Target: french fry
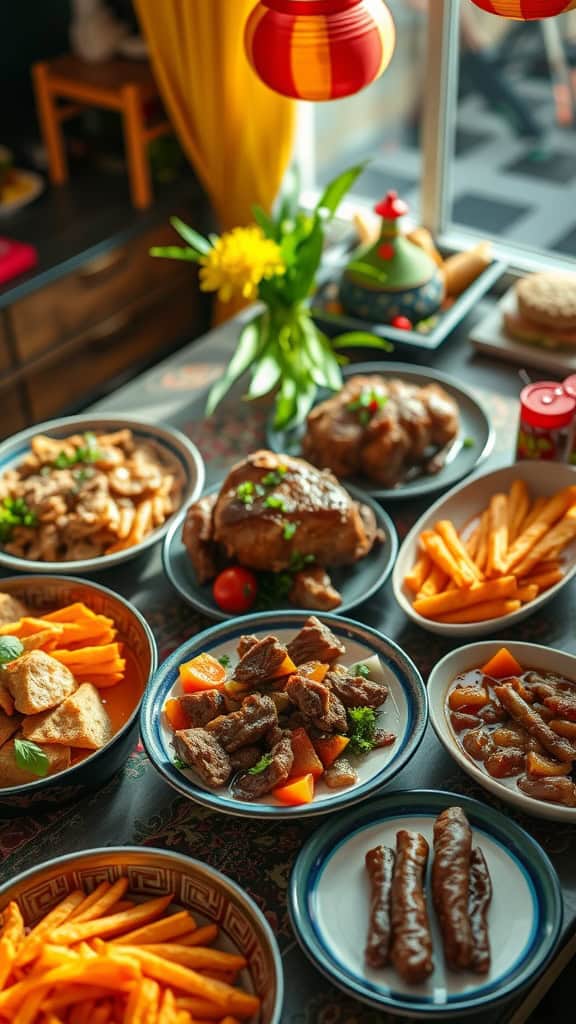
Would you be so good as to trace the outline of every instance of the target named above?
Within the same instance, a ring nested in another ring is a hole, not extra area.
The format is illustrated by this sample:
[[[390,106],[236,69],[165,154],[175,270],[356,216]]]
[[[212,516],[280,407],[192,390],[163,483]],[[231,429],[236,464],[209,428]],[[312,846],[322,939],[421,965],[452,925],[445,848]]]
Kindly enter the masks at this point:
[[[502,492],[492,496],[489,505],[489,521],[488,548],[486,574],[489,578],[504,574],[506,565],[506,556],[508,548],[508,496]]]
[[[478,545],[475,557],[475,562],[480,572],[484,573],[487,565],[488,549],[489,515],[489,511],[485,510],[480,517]]]
[[[539,586],[533,581],[517,588],[516,598],[523,603],[527,603],[535,599],[539,592]]]
[[[83,908],[78,906],[77,912],[71,919],[76,924],[90,921],[104,916],[116,902],[122,899],[128,887],[128,879],[125,877],[119,879],[112,885],[105,883],[107,887],[104,891],[100,892],[98,898]]]
[[[170,916],[162,918],[152,924],[146,925],[141,928],[128,932],[114,939],[112,944],[119,945],[131,945],[167,942],[196,929],[196,923],[192,915],[187,911],[181,911]]]
[[[478,568],[459,537],[453,523],[449,520],[441,520],[435,524],[435,530],[443,540],[449,552],[458,564],[467,566],[475,580],[481,580],[483,577]]]
[[[527,513],[524,521],[520,526],[518,536],[529,528],[542,511],[548,499],[544,496],[540,496],[533,501]]]
[[[111,907],[109,911],[110,915],[120,913],[127,910],[132,909],[136,905],[134,901],[130,900],[120,900]]]
[[[89,894],[83,900],[70,915],[69,920],[77,920],[79,915],[90,909],[111,887],[110,883],[106,881],[103,881]]]
[[[16,1012],[25,998],[31,993],[45,987],[49,989],[62,983],[66,984],[71,981],[79,984],[83,983],[99,985],[118,991],[125,991],[127,984],[131,984],[140,977],[140,971],[137,963],[127,958],[116,957],[113,963],[105,957],[98,957],[93,960],[74,963],[70,962],[50,970],[40,976],[31,977],[14,985],[0,993],[0,1015],[12,1020],[11,1014]]]
[[[83,984],[77,984],[71,983],[65,988],[56,990],[47,997],[44,1003],[43,1008],[45,1012],[65,1010],[69,1007],[79,1002],[82,1002],[88,999],[99,1000],[109,995],[110,989],[102,987],[90,986]]]
[[[522,586],[534,585],[538,588],[538,592],[542,592],[550,588],[560,582],[564,578],[564,573],[560,568],[539,574],[529,575],[520,581]]]
[[[515,569],[522,564],[534,550],[542,538],[549,539],[552,527],[563,517],[575,499],[576,488],[569,487],[545,501],[538,515],[516,540],[508,552],[505,564],[506,572]],[[551,550],[559,540],[549,546]]]
[[[428,530],[421,533],[421,543],[435,564],[454,580],[457,585],[462,588],[470,587],[477,579],[466,564],[459,564],[451,554],[442,538],[435,531]]]
[[[24,936],[24,925],[21,913],[17,904],[12,901],[4,911],[2,933],[0,939],[0,990],[3,988],[13,968],[19,948]]]
[[[151,529],[153,524],[152,501],[146,499],[137,506],[131,530],[128,539],[131,545],[139,544]]]
[[[572,541],[576,536],[576,506],[572,506],[561,520],[546,533],[524,556],[521,561],[516,562],[514,572],[521,577],[527,575],[532,567],[546,559],[551,551],[556,549],[558,545],[563,547]]]
[[[478,550],[480,539],[480,527],[478,524],[474,529],[465,542],[466,550],[471,559],[475,561]]]
[[[455,612],[459,609],[466,609],[485,604],[487,602],[501,601],[516,595],[517,589],[516,577],[508,576],[478,584],[466,591],[450,591],[428,598],[417,599],[413,604],[414,610],[424,617],[433,619]],[[472,617],[469,621],[476,621]]]
[[[123,1024],[144,1024],[148,1021],[156,1022],[157,1018],[160,991],[158,983],[154,980],[145,977],[139,987],[135,987],[129,997]]]
[[[79,905],[83,901],[84,895],[81,890],[74,890],[45,916],[27,935],[18,952],[15,962],[16,966],[22,967],[35,958],[43,943],[45,937],[53,930],[68,920],[71,914]]]
[[[171,989],[166,989],[163,995],[159,1011],[157,1024],[173,1024],[176,1017],[176,1001],[173,993]]]
[[[219,930],[217,925],[206,925],[184,936],[179,937],[179,944],[188,946],[201,945],[206,945],[212,942],[217,938]]]
[[[187,996],[177,996],[175,1002],[177,1008],[184,1009],[190,1011],[194,1018],[200,1018],[206,1020],[215,1020],[220,1022],[222,1018],[222,1012],[220,1007],[206,1000],[197,997]]]
[[[203,946],[181,946],[176,943],[146,944],[146,950],[171,962],[178,963],[196,970],[230,971],[235,972],[243,969],[247,963],[244,957]],[[124,947],[129,955],[135,955],[135,948],[131,945]]]
[[[103,937],[116,934],[159,917],[174,898],[174,894],[170,894],[136,905],[133,909],[114,915],[79,922],[75,921],[49,932],[51,943],[68,946],[95,937]]]
[[[521,525],[524,521],[528,512],[530,504],[530,500],[527,485],[523,480],[517,479],[512,483],[508,497],[508,544],[511,545],[518,535],[520,531]]]
[[[508,599],[510,600],[498,600],[490,601],[468,608],[464,608],[457,612],[453,612],[438,617],[438,621],[446,623],[457,624],[485,621],[511,614],[519,609],[522,606],[520,600]]]
[[[40,1009],[48,988],[44,986],[32,992],[24,999],[14,1017],[13,1018],[13,1024],[33,1024]]]
[[[416,594],[420,591],[431,570],[432,566],[431,560],[427,554],[423,552],[420,555],[411,571],[405,576],[404,581],[407,588]]]
[[[423,583],[422,588],[418,596],[432,596],[443,591],[445,588],[449,578],[447,574],[438,566],[432,563],[432,568],[429,574]]]

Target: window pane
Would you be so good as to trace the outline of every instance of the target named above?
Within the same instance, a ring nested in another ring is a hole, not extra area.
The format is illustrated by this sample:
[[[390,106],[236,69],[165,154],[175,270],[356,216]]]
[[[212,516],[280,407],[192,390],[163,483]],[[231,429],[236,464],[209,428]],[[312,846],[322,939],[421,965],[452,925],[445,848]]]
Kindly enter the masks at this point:
[[[321,186],[342,169],[358,160],[369,159],[371,163],[357,184],[355,194],[373,202],[381,199],[388,189],[395,188],[416,208],[421,171],[418,127],[421,109],[427,20],[425,0],[387,0],[396,24],[397,38],[395,53],[388,68],[380,79],[357,95],[342,100],[315,105],[303,113],[313,122],[312,140],[316,186]]]
[[[451,224],[528,248],[551,251],[570,257],[576,257],[576,13],[537,22],[513,22],[481,11],[468,0],[462,0],[460,7],[459,93],[452,181]]]

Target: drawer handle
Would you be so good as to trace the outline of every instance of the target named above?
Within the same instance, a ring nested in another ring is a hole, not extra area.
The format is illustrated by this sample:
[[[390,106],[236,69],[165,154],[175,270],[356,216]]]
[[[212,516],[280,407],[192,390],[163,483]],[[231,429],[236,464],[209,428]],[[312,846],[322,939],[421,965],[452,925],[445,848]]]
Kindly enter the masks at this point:
[[[103,321],[101,325],[93,329],[88,337],[86,338],[84,347],[90,349],[104,349],[109,347],[130,329],[134,328],[137,322],[138,318],[134,313],[126,312],[121,312]]]
[[[81,268],[78,272],[78,279],[84,284],[88,285],[99,282],[103,278],[121,268],[127,261],[127,254],[125,250],[116,250],[110,253],[105,253],[95,258]]]

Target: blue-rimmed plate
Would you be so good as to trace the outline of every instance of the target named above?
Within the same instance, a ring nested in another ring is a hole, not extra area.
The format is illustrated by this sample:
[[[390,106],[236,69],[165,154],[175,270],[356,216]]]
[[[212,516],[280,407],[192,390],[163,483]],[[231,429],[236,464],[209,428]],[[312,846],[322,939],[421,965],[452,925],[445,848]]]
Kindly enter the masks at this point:
[[[396,487],[386,488],[366,478],[358,478],[352,482],[378,501],[405,500],[435,494],[452,486],[479,467],[491,452],[495,441],[495,433],[486,410],[481,402],[455,379],[438,371],[413,365],[387,362],[350,364],[342,370],[344,379],[359,375],[375,375],[385,378],[401,378],[409,384],[421,387],[434,383],[439,384],[458,405],[460,421],[457,437],[448,448],[444,464],[435,475],[427,475],[414,473]],[[301,457],[301,443],[305,428],[304,424],[291,430],[275,430],[272,418],[267,426],[267,442],[271,450]],[[327,398],[331,392],[325,391],[320,395],[319,401]]]
[[[41,434],[56,439],[90,431],[95,434],[125,429],[131,430],[136,440],[145,441],[155,449],[166,468],[166,473],[180,475],[182,485],[179,508],[160,526],[150,532],[138,543],[119,551],[95,557],[61,562],[34,560],[11,555],[0,548],[0,566],[19,572],[56,574],[64,569],[67,574],[99,572],[136,557],[162,539],[173,521],[178,521],[187,507],[200,496],[204,485],[205,475],[204,461],[196,446],[181,432],[174,428],[121,416],[76,415],[43,422],[18,433],[0,443],[0,478],[6,471],[17,468],[29,452],[32,439]]]
[[[307,613],[293,611],[255,614],[212,627],[189,640],[172,653],[156,673],[145,694],[141,714],[141,736],[149,758],[165,780],[183,795],[211,809],[239,816],[274,818],[308,817],[333,811],[356,803],[386,784],[411,758],[422,740],[428,717],[427,693],[418,670],[401,648],[375,630],[349,619],[324,614],[318,615],[346,645],[346,654],[340,659],[342,664],[352,665],[376,655],[390,692],[379,716],[379,727],[395,733],[397,740],[392,746],[373,751],[362,758],[354,759],[359,778],[358,783],[344,790],[330,790],[320,781],[313,803],[290,808],[267,796],[254,803],[236,800],[227,786],[214,790],[206,788],[193,771],[175,767],[170,728],[163,711],[166,700],[181,693],[178,677],[179,665],[202,652],[208,652],[217,658],[227,655],[233,664],[237,660],[236,647],[239,637],[244,634],[254,634],[260,637],[272,634],[285,643],[292,638],[308,618]]]
[[[308,840],[293,867],[289,895],[290,915],[298,940],[315,965],[339,987],[372,1006],[410,1017],[441,1019],[476,1012],[506,999],[533,980],[549,960],[558,941],[562,920],[562,896],[556,872],[543,850],[523,829],[499,812],[475,800],[450,793],[423,791],[400,792],[375,799],[325,825]],[[444,808],[456,805],[463,807],[473,830],[473,842],[483,851],[492,879],[493,897],[488,917],[493,962],[488,976],[451,972],[444,967],[440,934],[429,896],[429,911],[433,930],[435,971],[425,984],[411,987],[403,982],[391,967],[376,970],[365,966],[364,957],[369,911],[369,890],[363,861],[367,851],[379,843],[394,847],[397,830],[406,829],[421,832],[433,848],[433,821]]]
[[[398,550],[398,536],[392,520],[379,505],[358,488],[347,485],[346,489],[354,499],[367,505],[373,510],[378,527],[382,531],[383,539],[381,543],[377,543],[366,557],[352,565],[328,570],[333,583],[343,597],[337,613],[344,613],[360,604],[376,593],[388,579],[393,568]],[[182,522],[174,522],[165,539],[162,554],[164,570],[168,578],[181,597],[200,612],[213,619],[229,620],[233,617],[219,608],[214,601],[211,583],[200,584],[182,540]],[[286,601],[278,605],[278,610],[289,609],[290,605]],[[213,493],[221,488],[221,483],[210,488],[206,493]]]

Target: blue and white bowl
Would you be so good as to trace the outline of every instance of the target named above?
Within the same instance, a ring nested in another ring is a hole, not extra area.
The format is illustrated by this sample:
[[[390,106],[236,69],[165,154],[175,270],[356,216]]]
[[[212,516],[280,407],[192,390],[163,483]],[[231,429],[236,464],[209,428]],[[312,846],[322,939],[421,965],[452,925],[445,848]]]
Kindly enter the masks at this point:
[[[541,846],[507,816],[475,800],[447,792],[417,791],[395,793],[370,801],[334,819],[315,832],[305,844],[292,870],[289,893],[289,909],[294,930],[304,951],[320,971],[343,990],[374,1007],[411,1018],[431,1018],[438,1020],[480,1012],[508,999],[534,981],[552,957],[559,938],[562,921],[562,896],[557,874]],[[457,805],[464,809],[473,831],[473,844],[481,848],[491,874],[493,896],[488,919],[492,956],[491,970],[485,977],[471,972],[454,972],[445,968],[440,933],[431,902],[429,876],[426,884],[434,950],[434,972],[424,984],[408,986],[391,967],[376,969],[366,966],[364,956],[369,916],[369,886],[364,864],[365,853],[379,843],[394,848],[396,833],[401,829],[418,831],[428,840],[432,852],[434,819],[445,809]]]
[[[57,573],[64,568],[67,573],[85,574],[102,571],[134,558],[160,541],[165,535],[173,522],[183,516],[187,507],[198,498],[202,491],[205,479],[204,461],[196,446],[181,432],[173,428],[120,416],[77,415],[51,420],[36,425],[14,435],[0,444],[0,478],[7,470],[16,468],[30,451],[31,440],[40,433],[55,438],[63,438],[76,433],[90,432],[95,433],[127,429],[131,430],[137,439],[153,443],[160,451],[164,450],[177,461],[182,471],[183,485],[180,507],[159,527],[152,531],[139,543],[124,550],[94,558],[59,562],[33,560],[11,555],[0,548],[0,566],[15,571],[31,573]]]
[[[193,771],[175,767],[171,731],[163,711],[166,700],[182,693],[178,679],[178,666],[205,651],[217,658],[227,655],[233,662],[237,657],[236,648],[239,637],[245,634],[254,634],[260,637],[273,634],[286,643],[302,627],[310,613],[294,611],[254,614],[214,626],[185,642],[160,667],[148,688],[143,701],[140,724],[142,740],[150,760],[165,780],[184,796],[211,809],[238,816],[258,818],[297,818],[329,813],[357,803],[385,785],[403,768],[415,753],[423,737],[428,717],[428,703],[426,690],[417,668],[400,647],[373,629],[349,619],[327,614],[318,615],[345,644],[347,652],[341,660],[343,664],[356,664],[376,655],[390,691],[377,723],[383,728],[396,734],[397,740],[392,746],[375,750],[356,761],[359,781],[346,789],[331,790],[320,781],[312,804],[287,807],[269,795],[254,803],[235,799],[228,787],[208,789]]]

